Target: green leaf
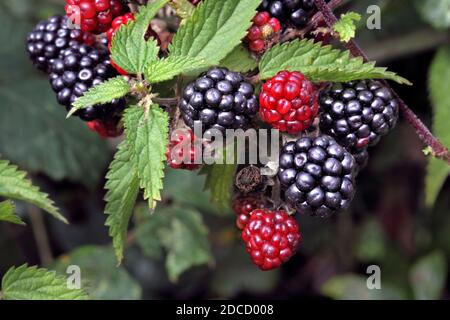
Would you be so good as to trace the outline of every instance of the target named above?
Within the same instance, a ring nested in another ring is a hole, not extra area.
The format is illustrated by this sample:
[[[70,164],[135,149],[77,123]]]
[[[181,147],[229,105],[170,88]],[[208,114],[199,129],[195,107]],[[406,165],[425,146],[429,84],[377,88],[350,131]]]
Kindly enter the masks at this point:
[[[81,286],[88,292],[89,296],[92,300],[123,300],[128,299],[136,300],[141,298],[142,292],[139,284],[127,271],[124,267],[117,267],[115,264],[115,257],[114,252],[111,247],[93,246],[89,245],[78,248],[62,256],[58,259],[53,267],[57,272],[65,273],[68,267],[72,265],[80,266],[81,272]]]
[[[157,59],[159,48],[155,39],[144,40],[146,33],[151,21],[160,9],[166,5],[169,0],[155,0],[157,1],[149,2],[146,7],[141,7],[139,13],[135,15],[135,21],[131,22],[126,25],[120,27],[113,38],[111,52],[112,58],[115,63],[130,74],[140,74],[144,72],[144,67],[149,61]]]
[[[259,65],[261,79],[267,79],[273,77],[280,71],[285,70],[302,72],[306,77],[313,81],[320,82],[324,81],[341,82],[363,79],[389,79],[397,82],[401,84],[411,84],[408,80],[399,76],[383,67],[375,67],[375,62],[364,63],[361,57],[352,58],[348,51],[341,51],[330,46],[324,46],[320,43],[316,43],[312,40],[295,40],[288,43],[276,45],[264,54]]]
[[[137,216],[144,220],[136,226],[136,233],[138,242],[145,252],[153,254],[158,250],[163,249],[167,252],[166,261],[166,268],[171,281],[177,281],[179,277],[183,272],[192,267],[201,265],[212,261],[212,256],[207,236],[208,232],[199,213],[191,209],[174,207],[166,208],[159,208],[151,217],[148,212],[148,208],[142,206],[137,209]]]
[[[238,72],[247,72],[256,69],[258,65],[257,61],[253,58],[248,50],[241,44],[240,44],[221,61],[220,66],[227,68],[230,70]]]
[[[450,15],[448,14],[450,10],[450,0],[429,0],[425,1],[421,0],[416,0],[415,3],[418,10],[424,20],[437,29],[446,29],[450,27]]]
[[[7,160],[0,160],[0,195],[8,198],[25,201],[30,203],[46,211],[56,218],[67,224],[67,220],[60,214],[59,210],[55,207],[53,202],[48,197],[48,195],[40,191],[38,187],[32,185],[31,181],[26,178],[26,172],[18,170],[17,166],[11,165]]]
[[[96,187],[107,167],[111,155],[108,144],[87,128],[85,123],[76,118],[65,120],[66,110],[56,103],[55,95],[48,83],[42,78],[20,79],[20,86],[15,82],[0,85],[0,154],[30,173],[44,173],[51,178],[58,181],[66,179],[72,182],[80,182],[90,188]]]
[[[334,31],[338,33],[342,41],[347,42],[354,38],[356,33],[356,26],[355,22],[357,22],[361,20],[361,15],[357,13],[353,12],[349,12],[342,15],[341,15],[340,19],[333,27]]]
[[[436,251],[422,258],[417,262],[415,263],[410,272],[410,280],[413,290],[415,298],[421,300],[433,300],[440,299],[446,284],[447,266],[445,255],[442,252]]]
[[[89,106],[100,104],[105,104],[110,102],[114,99],[123,97],[129,93],[130,88],[128,82],[121,76],[117,76],[119,77],[112,78],[92,88],[86,92],[73,103],[73,107],[68,114],[67,117],[69,117],[75,113],[78,110],[85,108]]]
[[[126,135],[133,162],[136,166],[141,188],[144,189],[144,199],[149,201],[150,208],[154,209],[157,201],[161,201],[161,190],[163,187],[165,153],[168,143],[169,115],[157,105],[151,105],[147,113],[144,108],[134,106],[127,109],[124,116]]]
[[[447,80],[450,78],[450,46],[440,48],[436,54],[430,68],[430,72],[428,82],[430,96],[433,108],[433,132],[445,146],[450,146],[450,131],[448,125],[448,120],[450,117],[450,98],[448,94]],[[430,157],[427,170],[427,174],[425,184],[426,204],[431,207],[436,200],[439,193],[447,178],[450,173],[450,166],[445,162],[435,158]]]
[[[131,159],[131,152],[128,147],[127,142],[124,141],[119,145],[118,150],[106,176],[107,181],[105,188],[108,190],[105,197],[106,204],[105,213],[109,215],[106,221],[106,226],[109,226],[109,234],[113,239],[113,246],[119,263],[122,261],[124,248],[126,243],[127,232],[129,223],[139,191],[139,181],[135,166]]]
[[[198,209],[205,213],[219,215],[221,214],[216,207],[210,201],[210,192],[201,190],[203,189],[196,187],[205,185],[206,176],[194,174],[190,171],[186,170],[180,170],[168,168],[164,182],[163,198],[173,202],[180,207],[187,206],[193,207]]]
[[[332,299],[349,300],[397,300],[405,298],[403,293],[396,288],[383,282],[381,289],[368,289],[367,284],[367,278],[356,274],[347,274],[333,277],[324,283],[321,289],[322,294]]]
[[[232,189],[234,182],[234,176],[238,165],[232,164],[214,164],[212,165],[204,166],[199,174],[206,174],[205,189],[211,191],[211,200],[218,208],[222,212],[226,212],[230,210],[230,206],[232,198]]]
[[[2,295],[5,300],[84,300],[88,299],[87,293],[80,289],[69,289],[67,285],[67,280],[62,276],[57,276],[55,272],[49,271],[45,269],[39,269],[36,267],[29,267],[25,264],[17,268],[13,267],[6,273],[2,281]]]
[[[15,210],[16,210],[15,206],[13,202],[9,200],[5,200],[7,201],[0,202],[0,221],[4,221],[20,225],[25,225],[25,224],[21,219],[20,217],[15,214]]]
[[[191,72],[198,69],[207,67],[210,65],[203,60],[200,60],[189,57],[170,56],[167,58],[161,59],[151,62],[147,67],[145,72],[145,76],[146,80],[152,83],[156,83],[166,81],[171,79],[180,74]]]
[[[219,64],[240,42],[245,36],[248,29],[251,25],[251,21],[256,13],[256,8],[260,5],[260,0],[207,0],[200,3],[194,12],[179,29],[174,37],[169,49],[171,56],[188,57],[207,61],[212,65]]]
[[[195,6],[187,0],[172,0],[171,2],[170,0],[170,4],[175,10],[177,15],[183,19],[190,17],[193,13],[195,9]]]

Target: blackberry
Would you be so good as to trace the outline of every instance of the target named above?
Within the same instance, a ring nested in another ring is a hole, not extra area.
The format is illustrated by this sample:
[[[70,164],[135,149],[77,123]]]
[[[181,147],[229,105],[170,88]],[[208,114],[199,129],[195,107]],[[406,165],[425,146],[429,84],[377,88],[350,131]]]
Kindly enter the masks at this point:
[[[380,138],[394,128],[397,122],[399,114],[399,107],[398,102],[394,97],[389,89],[380,82],[375,80],[365,80],[361,81],[356,81],[340,84],[331,84],[324,89],[320,94],[319,103],[321,109],[320,124],[320,128],[322,132],[334,137],[339,143],[352,152],[352,150],[357,151],[376,144],[379,142]]]
[[[230,71],[223,68],[214,68],[200,76],[197,80],[187,85],[183,92],[182,99],[180,106],[182,116],[184,121],[190,128],[194,128],[195,124],[201,124],[203,131],[208,131],[211,129],[216,129],[223,132],[227,129],[245,129],[249,127],[250,118],[256,114],[259,108],[258,99],[255,94],[253,85],[245,81],[244,76],[239,73]]]
[[[294,135],[311,127],[318,112],[318,98],[317,91],[312,83],[304,75],[299,72],[280,71],[277,75],[270,79],[263,85],[260,96],[260,112],[262,119],[273,127],[281,131]]]
[[[262,209],[258,209],[250,213],[249,219],[244,228],[241,235],[242,239],[246,245],[246,250],[249,254],[254,264],[264,271],[271,270],[279,267],[290,259],[294,255],[298,245],[301,240],[301,236],[298,225],[295,219],[287,214],[285,211],[273,211]]]
[[[354,157],[329,136],[322,135],[316,138],[304,137],[294,142],[287,143],[282,149],[279,160],[280,169],[278,176],[284,192],[284,198],[286,202],[300,213],[322,217],[326,217],[334,213],[347,208],[355,193],[354,183],[356,164]]]
[[[292,25],[298,28],[305,27],[309,20],[312,15],[316,12],[316,8],[314,4],[314,0],[264,0],[260,6],[259,11],[261,12],[266,11],[270,13],[270,15],[276,18],[281,22],[286,25]]]
[[[57,95],[57,100],[61,105],[65,106],[67,110],[71,109],[72,103],[92,87],[101,83],[109,78],[118,75],[110,65],[108,53],[83,44],[73,44],[70,48],[63,50],[58,58],[53,60],[50,69],[50,82],[53,89]],[[85,121],[89,121],[111,117],[116,113],[122,111],[125,106],[125,99],[115,99],[109,104],[92,106],[78,111],[76,115]]]
[[[105,32],[109,29],[114,18],[123,14],[130,10],[119,0],[66,0],[65,10],[67,15],[73,23],[77,23],[82,30],[96,34],[100,34]]]
[[[27,41],[27,51],[30,58],[35,66],[42,71],[47,72],[51,63],[58,57],[62,50],[69,48],[71,45],[83,42],[90,45],[94,45],[95,39],[92,35],[76,29],[70,29],[67,18],[60,16],[54,16],[46,20],[39,22],[31,33],[28,34]]]

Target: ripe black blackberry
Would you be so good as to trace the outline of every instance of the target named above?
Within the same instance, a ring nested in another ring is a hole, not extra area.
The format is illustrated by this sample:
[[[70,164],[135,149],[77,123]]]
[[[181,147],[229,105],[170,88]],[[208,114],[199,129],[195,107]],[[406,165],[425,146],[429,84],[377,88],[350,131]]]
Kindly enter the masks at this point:
[[[207,131],[211,129],[216,129],[222,132],[226,129],[245,129],[248,127],[251,117],[255,115],[259,109],[258,99],[255,94],[253,85],[248,82],[246,82],[242,74],[230,71],[224,68],[213,68],[188,85],[184,90],[180,107],[184,122],[193,129],[195,124],[203,124],[202,131]]]
[[[353,198],[355,192],[354,183],[356,164],[354,157],[329,136],[323,135],[316,138],[304,137],[294,142],[287,143],[282,149],[279,161],[280,168],[278,176],[284,192],[284,198],[286,202],[300,213],[322,217],[326,217],[334,213],[347,208]]]
[[[377,80],[364,80],[362,81],[356,81],[340,84],[331,84],[320,93],[319,104],[321,109],[320,124],[320,128],[322,132],[335,138],[339,143],[352,152],[367,148],[367,146],[372,146],[378,143],[381,137],[386,134],[395,127],[399,114],[399,109],[398,102],[387,87]]]
[[[306,26],[311,16],[316,12],[316,8],[314,4],[314,0],[264,0],[260,6],[259,11],[263,12],[264,11],[268,12],[274,17],[278,19],[283,24],[289,24],[299,28]]]
[[[30,32],[27,38],[27,52],[34,65],[39,69],[45,72],[48,72],[49,66],[60,54],[62,50],[69,48],[72,44],[85,42],[84,43],[91,45],[95,42],[95,38],[91,35],[83,32],[77,29],[70,29],[66,17],[58,16],[54,16],[46,20],[39,22],[31,33]]]
[[[68,110],[72,108],[72,103],[92,87],[101,83],[109,78],[117,75],[117,73],[110,64],[108,52],[99,50],[84,44],[72,44],[70,48],[63,50],[58,58],[54,59],[50,67],[50,82],[53,89],[57,94],[57,101]],[[124,99],[115,99],[110,104],[93,106],[77,111],[76,115],[85,121],[91,121],[97,119],[109,118],[113,117],[115,113],[121,112],[125,107],[125,103]]]

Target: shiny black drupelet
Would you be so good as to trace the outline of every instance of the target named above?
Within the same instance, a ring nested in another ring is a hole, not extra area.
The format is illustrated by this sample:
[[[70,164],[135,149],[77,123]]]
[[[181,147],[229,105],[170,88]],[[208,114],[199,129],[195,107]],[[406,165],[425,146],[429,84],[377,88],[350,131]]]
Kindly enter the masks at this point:
[[[329,136],[323,135],[316,138],[304,137],[294,142],[289,142],[282,148],[279,160],[279,170],[278,177],[283,189],[284,200],[299,213],[322,217],[327,217],[348,207],[355,194],[355,186],[354,182],[357,166],[354,157]]]

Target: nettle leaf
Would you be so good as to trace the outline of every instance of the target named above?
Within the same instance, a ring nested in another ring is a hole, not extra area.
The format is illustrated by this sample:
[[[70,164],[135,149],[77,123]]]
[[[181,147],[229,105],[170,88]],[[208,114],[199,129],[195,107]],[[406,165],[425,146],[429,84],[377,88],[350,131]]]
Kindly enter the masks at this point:
[[[208,239],[208,231],[202,219],[201,214],[192,209],[175,207],[166,208],[162,207],[157,209],[153,216],[148,216],[148,208],[142,206],[137,209],[136,214],[139,221],[136,228],[137,241],[145,253],[153,258],[161,255],[163,250],[167,253],[166,260],[166,268],[171,281],[177,281],[180,275],[185,271],[192,267],[202,265],[211,262],[213,259]]]
[[[46,211],[56,218],[67,224],[67,220],[61,215],[59,211],[54,205],[53,201],[49,199],[47,194],[40,191],[38,187],[32,185],[31,181],[26,178],[26,172],[18,170],[17,166],[11,165],[7,160],[0,160],[0,196],[28,202]]]
[[[68,284],[65,277],[56,275],[56,273],[45,269],[39,269],[36,267],[28,267],[26,264],[16,268],[12,267],[4,276],[2,282],[2,295],[5,300],[87,300],[88,298],[87,294],[82,289],[72,289],[68,288]]]
[[[256,69],[258,65],[257,61],[253,58],[248,50],[241,44],[240,44],[221,61],[220,66],[227,68],[230,70],[238,72],[247,72]]]
[[[421,0],[416,0],[415,3],[418,10],[424,20],[437,29],[445,29],[450,27],[450,16],[448,13],[450,10],[450,0],[429,0],[425,1]]]
[[[259,65],[261,79],[267,79],[273,77],[281,70],[297,71],[301,72],[312,81],[320,82],[324,81],[341,82],[363,79],[387,79],[395,81],[401,84],[412,84],[406,79],[399,76],[383,67],[376,67],[374,62],[364,63],[361,57],[352,58],[348,51],[343,51],[334,49],[330,46],[324,46],[320,43],[316,43],[312,40],[296,40],[288,43],[276,45],[264,54]]]
[[[446,84],[450,76],[450,46],[440,48],[436,54],[430,68],[430,72],[428,82],[430,97],[433,107],[433,132],[445,146],[450,146],[450,131],[448,125],[448,120],[450,117],[450,98],[448,95],[448,87]],[[427,174],[425,184],[426,204],[430,206],[434,204],[442,187],[450,173],[450,166],[445,162],[436,158],[430,157],[427,170]]]
[[[105,104],[110,102],[114,99],[122,98],[129,93],[130,89],[128,82],[121,76],[117,76],[119,77],[112,78],[92,88],[86,92],[73,103],[73,107],[68,114],[67,117],[69,117],[79,110],[93,105],[101,104]]]
[[[7,201],[0,202],[0,221],[4,221],[20,225],[25,225],[25,224],[21,219],[20,217],[15,214],[15,213],[16,208],[13,202],[9,200],[5,200]]]
[[[192,3],[187,0],[172,0],[171,2],[170,0],[170,5],[175,9],[176,13],[180,18],[185,19],[189,17],[194,13],[195,7]]]
[[[145,72],[145,76],[146,80],[152,83],[156,83],[166,81],[171,79],[180,74],[191,72],[198,69],[207,67],[210,65],[203,60],[194,59],[189,57],[168,56],[170,57],[162,59],[150,63],[147,67]]]
[[[126,135],[133,162],[136,166],[141,188],[144,189],[144,199],[149,201],[150,208],[154,209],[156,206],[156,201],[161,201],[161,190],[163,186],[165,154],[168,142],[169,119],[168,114],[157,105],[152,105],[146,112],[145,108],[134,106],[126,110],[124,117]]]
[[[200,174],[206,175],[205,190],[209,190],[211,194],[211,200],[218,208],[222,212],[226,212],[230,210],[229,206],[232,200],[232,189],[234,181],[234,175],[238,166],[234,164],[214,164],[212,165],[205,166],[201,169]]]
[[[158,58],[159,48],[156,41],[152,38],[146,41],[145,36],[151,21],[160,9],[166,5],[169,0],[156,0],[156,1],[148,3],[147,6],[143,6],[135,17],[135,21],[129,23],[119,28],[113,38],[111,52],[112,58],[115,63],[130,74],[143,74],[145,65],[150,61]]]
[[[423,257],[417,262],[412,267],[409,275],[415,298],[419,300],[433,300],[440,299],[446,284],[447,266],[445,255],[441,251],[436,251],[424,257]]]
[[[353,12],[349,12],[342,15],[341,15],[340,19],[333,27],[334,31],[338,33],[342,41],[347,42],[354,38],[356,34],[356,26],[355,22],[357,22],[361,20],[361,15],[357,13]]]
[[[196,59],[208,61],[212,65],[218,64],[223,59],[236,47],[245,36],[261,0],[207,0],[200,3],[194,12],[179,29],[174,37],[172,42],[169,47],[170,55],[182,57],[190,57]]]
[[[107,182],[105,188],[108,190],[105,197],[106,205],[105,212],[108,216],[106,224],[109,228],[109,234],[113,239],[113,245],[119,263],[122,261],[124,248],[126,243],[126,239],[129,222],[136,202],[139,191],[139,181],[135,165],[131,159],[131,152],[127,144],[127,141],[123,141],[119,146],[117,152],[106,176]]]

